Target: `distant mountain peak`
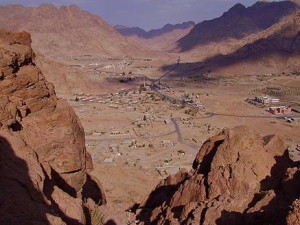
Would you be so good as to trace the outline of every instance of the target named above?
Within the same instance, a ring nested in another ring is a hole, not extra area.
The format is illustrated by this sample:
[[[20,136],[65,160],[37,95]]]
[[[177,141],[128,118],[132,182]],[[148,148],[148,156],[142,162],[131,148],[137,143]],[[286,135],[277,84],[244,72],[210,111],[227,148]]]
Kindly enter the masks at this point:
[[[169,23],[163,26],[162,28],[158,29],[153,29],[147,32],[141,28],[137,27],[128,27],[120,25],[115,26],[115,30],[116,28],[122,35],[127,36],[136,36],[147,39],[152,38],[163,35],[163,34],[171,32],[174,30],[181,29],[179,30],[184,30],[194,26],[196,24],[192,21],[187,21],[189,22],[185,22],[177,24],[171,24]]]
[[[241,14],[247,9],[243,4],[239,3],[235,5],[222,15],[225,16],[229,16],[235,14]]]
[[[237,11],[246,9],[246,8],[243,4],[239,3],[235,4],[229,11],[229,12],[232,11]]]
[[[52,9],[50,10],[54,9],[58,9],[55,7],[56,6],[50,3],[44,3],[39,6],[37,7],[40,9],[48,9],[46,10]]]
[[[124,29],[129,28],[127,26],[123,25],[115,25],[114,28],[117,29]]]
[[[69,6],[69,9],[73,11],[82,11],[80,7],[74,4],[73,4]]]

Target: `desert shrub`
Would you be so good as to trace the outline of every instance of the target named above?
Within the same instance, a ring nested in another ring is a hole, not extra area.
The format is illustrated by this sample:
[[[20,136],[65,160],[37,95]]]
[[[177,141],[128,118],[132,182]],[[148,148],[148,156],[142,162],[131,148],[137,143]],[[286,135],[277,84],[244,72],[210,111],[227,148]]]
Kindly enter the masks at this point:
[[[86,225],[104,225],[105,223],[105,215],[102,208],[98,205],[100,205],[100,202],[97,206],[97,204],[92,204],[92,205],[85,202],[83,205],[84,212],[86,217]]]
[[[197,114],[197,110],[195,109],[186,109],[184,113],[188,115],[195,116]]]
[[[91,210],[90,214],[91,216],[91,225],[104,225],[105,219],[104,213],[98,208],[94,208],[96,209]]]

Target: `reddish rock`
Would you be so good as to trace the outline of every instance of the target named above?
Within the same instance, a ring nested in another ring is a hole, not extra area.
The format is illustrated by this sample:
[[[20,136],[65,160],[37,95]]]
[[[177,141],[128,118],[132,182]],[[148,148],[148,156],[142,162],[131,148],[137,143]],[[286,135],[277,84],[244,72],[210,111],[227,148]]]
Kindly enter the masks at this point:
[[[90,172],[94,170],[92,159],[92,155],[91,157],[90,153],[86,152],[86,168],[88,172]]]
[[[261,137],[257,132],[242,126],[231,129],[227,129],[204,143],[195,159],[192,171],[186,175],[181,172],[168,178],[163,182],[166,186],[169,180],[174,180],[171,184],[173,189],[170,195],[170,189],[163,189],[161,184],[154,190],[146,201],[141,204],[142,210],[138,217],[146,224],[194,224],[207,225],[260,224],[264,223],[277,224],[283,224],[291,203],[299,196],[300,192],[296,190],[299,186],[298,168],[290,168],[293,164],[285,152],[286,148],[281,139],[276,136]],[[160,196],[168,196],[158,205],[152,201]],[[295,218],[291,215],[291,221]]]
[[[297,201],[294,201],[292,206],[292,210],[289,214],[287,218],[287,225],[291,225],[300,224],[300,200],[295,200]]]
[[[63,191],[59,188],[55,186],[53,192],[51,196],[52,197],[54,202],[59,206],[60,213],[63,217],[67,217],[71,218],[66,220],[69,222],[74,221],[78,221],[84,224],[85,222],[85,216],[82,207],[82,200],[78,198],[73,198],[67,193]]]
[[[81,224],[85,222],[85,217],[83,211],[83,199],[92,197],[87,194],[83,198],[82,193],[87,186],[86,153],[83,128],[74,112],[68,104],[56,97],[53,85],[47,82],[41,72],[32,61],[34,54],[30,47],[31,39],[29,33],[13,33],[6,31],[0,31],[0,151],[0,174],[1,186],[0,199],[1,203],[0,212],[0,224],[53,224],[57,225],[70,224]],[[96,184],[99,198],[105,203],[105,197],[98,181]],[[93,163],[89,159],[89,170]]]

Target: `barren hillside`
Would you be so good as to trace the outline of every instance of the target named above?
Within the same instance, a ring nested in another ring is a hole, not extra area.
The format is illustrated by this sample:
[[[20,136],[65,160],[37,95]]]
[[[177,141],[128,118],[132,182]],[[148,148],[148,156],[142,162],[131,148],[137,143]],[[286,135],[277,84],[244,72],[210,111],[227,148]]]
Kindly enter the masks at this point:
[[[247,8],[243,4],[238,4],[234,6],[220,17],[212,20],[204,21],[198,24],[184,37],[177,42],[177,48],[181,51],[186,51],[194,49],[210,43],[216,43],[232,39],[241,39],[251,34],[259,32],[267,28],[280,21],[284,17],[290,15],[296,11],[299,7],[298,5],[290,1],[276,2],[265,2],[258,2],[252,6]]]
[[[0,28],[5,28],[14,31],[27,31],[31,33],[33,41],[33,49],[43,54],[48,57],[52,56],[56,57],[98,53],[104,56],[113,56],[140,55],[148,51],[137,47],[130,43],[111,26],[99,17],[83,11],[78,7],[74,5],[68,7],[64,6],[57,8],[50,4],[44,4],[38,7],[25,7],[17,5],[12,5],[0,7],[1,18],[0,19]]]
[[[244,74],[278,73],[286,71],[291,72],[297,72],[299,69],[300,37],[300,12],[296,13],[296,14],[286,18],[280,22],[265,30],[257,34],[248,37],[241,40],[241,47],[229,54],[225,55],[220,55],[213,57],[206,61],[204,68],[210,68],[207,70],[215,70],[223,73]]]
[[[181,74],[183,73],[193,75],[197,70],[197,73],[211,73],[222,75],[239,75],[276,74],[280,74],[283,72],[295,72],[299,71],[299,53],[300,47],[299,43],[300,21],[300,15],[298,10],[297,12],[284,18],[279,22],[264,30],[254,34],[249,35],[239,40],[232,40],[216,44],[208,44],[192,52],[187,52],[182,54],[189,63],[182,63],[177,69],[177,74]],[[167,70],[173,66],[173,65],[164,68]]]

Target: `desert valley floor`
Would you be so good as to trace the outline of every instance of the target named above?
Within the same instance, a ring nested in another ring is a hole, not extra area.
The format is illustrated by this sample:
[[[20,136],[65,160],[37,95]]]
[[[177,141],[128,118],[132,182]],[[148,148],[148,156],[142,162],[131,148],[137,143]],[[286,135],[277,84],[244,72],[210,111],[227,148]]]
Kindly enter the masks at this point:
[[[263,135],[279,134],[291,148],[295,149],[299,143],[300,123],[300,113],[295,112],[287,118],[283,116],[275,116],[267,111],[267,106],[252,104],[247,100],[259,96],[270,95],[277,96],[283,105],[292,105],[295,110],[299,109],[300,91],[300,77],[295,74],[267,74],[224,77],[208,73],[200,75],[185,75],[191,71],[172,71],[165,77],[159,78],[167,72],[160,70],[164,65],[173,64],[179,59],[174,55],[163,60],[151,59],[109,59],[86,56],[75,60],[64,60],[72,71],[79,74],[84,73],[94,79],[98,79],[95,83],[94,89],[72,95],[67,93],[58,93],[60,97],[66,99],[76,112],[82,123],[86,134],[86,148],[93,158],[94,166],[93,173],[104,185],[109,207],[118,214],[120,220],[128,222],[134,217],[127,211],[136,203],[143,201],[160,180],[183,169],[191,170],[194,159],[204,141],[210,137],[217,134],[224,128],[230,128],[241,125],[245,125],[258,131]],[[187,98],[194,103],[179,104]],[[292,157],[299,158],[298,153],[294,153]],[[97,88],[97,82],[102,84],[101,88]],[[155,89],[151,88],[155,82]],[[173,98],[179,101],[172,102]],[[293,118],[292,122],[287,119]]]

